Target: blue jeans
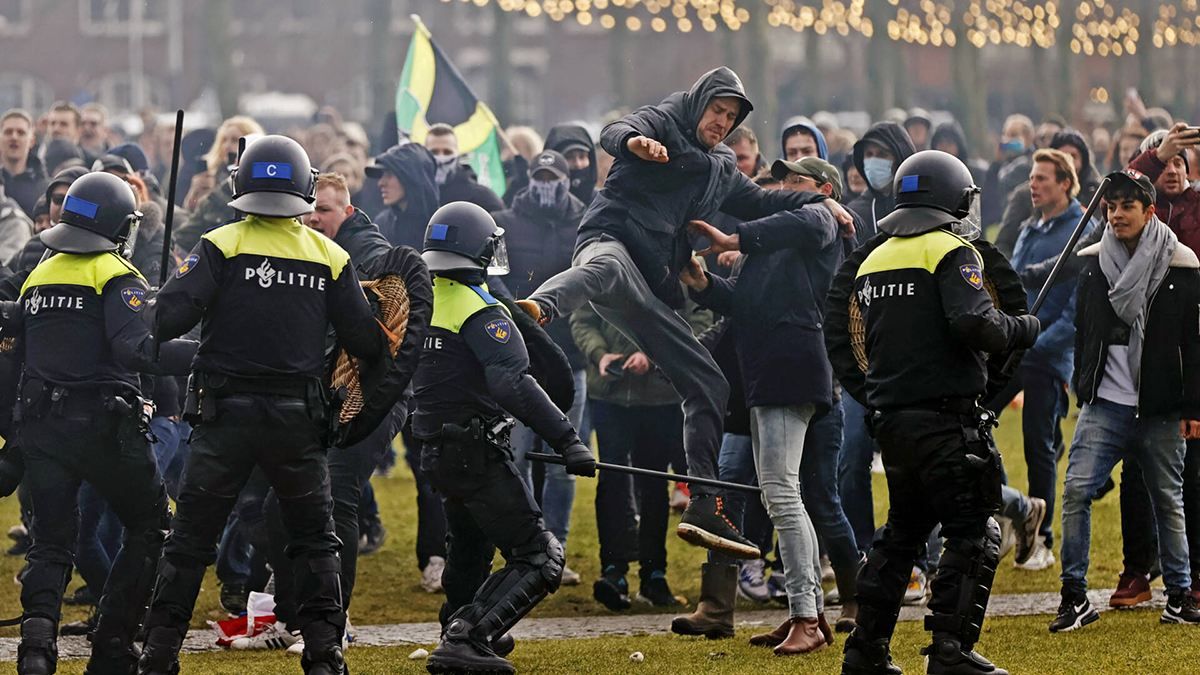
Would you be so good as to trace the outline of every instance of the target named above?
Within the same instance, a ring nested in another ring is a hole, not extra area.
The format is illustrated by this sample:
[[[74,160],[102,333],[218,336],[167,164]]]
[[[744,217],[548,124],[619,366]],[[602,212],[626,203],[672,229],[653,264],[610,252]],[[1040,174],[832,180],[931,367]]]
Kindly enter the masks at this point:
[[[875,531],[871,470],[875,445],[866,428],[866,409],[850,395],[844,395],[843,400],[845,419],[844,437],[838,467],[839,494],[844,512],[851,526],[860,550],[864,552],[871,546]]]
[[[566,549],[571,515],[575,496],[575,476],[567,474],[564,465],[546,464],[541,507],[546,527]],[[533,494],[532,468],[525,456],[530,451],[539,451],[552,454],[554,450],[525,425],[518,423],[511,433],[511,443],[515,465]],[[575,395],[568,417],[575,430],[581,429],[586,400],[586,370],[573,371]],[[587,445],[590,439],[580,436]]]
[[[157,465],[164,482],[167,493],[172,499],[177,499],[183,470],[187,459],[189,447],[187,442],[191,432],[191,427],[187,422],[160,416],[151,418],[150,427],[156,439],[152,447]]]
[[[815,409],[811,403],[797,406],[755,406],[750,408],[753,453],[763,501],[779,538],[780,558],[783,564],[791,617],[815,618],[823,608],[823,595],[820,583],[821,574],[816,531],[805,507],[800,488],[800,469],[805,449],[805,438]]]
[[[860,557],[855,535],[843,509],[838,490],[837,477],[839,453],[842,445],[844,416],[841,402],[835,401],[831,409],[825,414],[813,420],[809,428],[800,469],[800,485],[807,509],[834,570],[846,569],[851,575],[855,573]]]
[[[1190,569],[1182,493],[1185,444],[1179,432],[1178,417],[1138,417],[1134,408],[1099,399],[1093,404],[1084,404],[1069,455],[1063,503],[1062,581],[1064,591],[1081,592],[1086,591],[1091,539],[1091,502],[1116,465],[1127,456],[1136,460],[1142,469],[1146,488],[1150,496],[1157,528],[1163,580],[1169,593],[1190,588]]]

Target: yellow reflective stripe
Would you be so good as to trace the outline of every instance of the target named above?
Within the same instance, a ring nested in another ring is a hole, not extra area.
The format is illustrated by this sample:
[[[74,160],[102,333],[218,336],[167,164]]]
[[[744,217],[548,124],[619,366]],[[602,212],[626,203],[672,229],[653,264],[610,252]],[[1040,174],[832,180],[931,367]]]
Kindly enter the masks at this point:
[[[429,126],[424,116],[429,106],[437,77],[435,57],[429,35],[419,30],[414,33],[412,54],[413,61],[407,88],[409,93],[417,102],[420,112],[413,120],[410,136],[414,141],[423,144]]]
[[[332,279],[336,281],[349,260],[349,256],[344,249],[320,233],[292,218],[273,218],[250,215],[246,219],[217,228],[203,235],[203,238],[214,244],[227,259],[240,255],[258,255],[316,263],[327,266],[330,270]]]
[[[905,269],[922,269],[932,274],[943,259],[951,252],[962,247],[967,247],[973,252],[982,271],[983,263],[978,253],[970,242],[944,230],[939,229],[920,235],[909,237],[892,237],[878,247],[864,260],[857,273],[856,278],[873,273]]]
[[[489,303],[468,286],[443,277],[434,277],[433,282],[434,301],[431,325],[457,334],[465,322],[473,315],[490,306],[500,306],[507,315],[508,309],[498,303]],[[482,284],[481,289],[488,291],[486,284]]]
[[[133,274],[144,281],[144,277],[132,264],[114,252],[82,254],[57,253],[38,265],[26,280],[21,289],[22,296],[29,289],[40,286],[55,285],[70,285],[91,288],[96,294],[101,294],[106,284],[114,278]]]

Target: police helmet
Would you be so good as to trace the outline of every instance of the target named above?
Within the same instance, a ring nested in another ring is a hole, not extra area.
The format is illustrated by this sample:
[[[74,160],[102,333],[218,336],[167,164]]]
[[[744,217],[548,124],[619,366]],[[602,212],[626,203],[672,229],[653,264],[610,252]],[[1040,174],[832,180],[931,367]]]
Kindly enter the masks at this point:
[[[313,212],[317,172],[311,168],[309,157],[299,143],[287,137],[279,135],[265,135],[247,143],[232,174],[235,198],[228,206],[244,213],[272,217],[295,217]]]
[[[42,242],[51,250],[66,253],[83,254],[117,250],[136,239],[136,232],[142,216],[136,209],[137,204],[132,188],[117,176],[104,172],[91,172],[75,180],[67,191],[58,223],[40,235]]]
[[[970,171],[962,161],[950,154],[935,150],[925,150],[912,155],[900,164],[894,178],[893,193],[896,197],[896,206],[893,212],[879,221],[878,228],[891,235],[906,236],[918,234],[949,225],[957,233],[968,238],[975,238],[979,234],[978,197],[980,190],[974,183]]]
[[[484,209],[470,202],[458,201],[446,204],[437,210],[430,219],[424,239],[422,256],[431,272],[445,272],[459,270],[487,270],[488,274],[499,275],[508,274],[508,257],[503,237],[504,229],[497,226],[491,215]]]

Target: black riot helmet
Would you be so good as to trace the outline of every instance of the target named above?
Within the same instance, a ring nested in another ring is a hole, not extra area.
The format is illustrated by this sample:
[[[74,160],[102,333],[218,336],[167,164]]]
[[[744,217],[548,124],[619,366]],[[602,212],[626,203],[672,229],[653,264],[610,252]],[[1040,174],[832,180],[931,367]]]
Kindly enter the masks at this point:
[[[317,172],[312,169],[308,155],[296,141],[282,135],[265,135],[247,143],[232,174],[235,198],[228,206],[244,213],[272,217],[293,217],[311,213],[313,209]]]
[[[486,270],[488,274],[503,275],[509,273],[508,260],[503,228],[498,227],[490,214],[479,206],[469,202],[459,201],[446,204],[437,210],[430,219],[424,239],[422,256],[431,272],[445,272],[459,270]]]
[[[878,222],[879,229],[889,234],[900,236],[911,236],[949,225],[955,233],[968,239],[977,238],[980,230],[980,219],[978,214],[980,189],[975,185],[971,173],[964,163],[953,155],[935,150],[925,150],[912,155],[901,163],[894,176],[893,193],[896,198],[896,210]]]
[[[135,196],[130,186],[117,176],[104,172],[93,172],[81,176],[71,184],[66,194],[58,223],[39,236],[48,249],[64,253],[85,254],[129,248],[130,253],[142,215],[137,209]]]

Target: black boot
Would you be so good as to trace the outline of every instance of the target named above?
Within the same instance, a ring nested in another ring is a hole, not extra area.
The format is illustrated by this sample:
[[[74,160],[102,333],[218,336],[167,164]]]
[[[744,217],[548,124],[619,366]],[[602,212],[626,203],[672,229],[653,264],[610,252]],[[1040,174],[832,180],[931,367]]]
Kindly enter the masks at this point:
[[[340,625],[337,620],[333,621],[320,619],[309,621],[302,630],[305,647],[301,661],[303,671],[308,675],[342,675],[346,672],[344,658],[341,648],[341,638],[344,631],[344,623]]]
[[[515,668],[510,662],[496,654],[489,645],[475,639],[472,635],[473,625],[461,618],[454,618],[447,627],[440,643],[430,656],[427,663],[427,670],[431,673],[483,672],[502,673],[515,673]]]
[[[93,644],[92,652],[83,675],[133,675],[137,672],[140,652],[130,641],[120,636],[114,635],[105,637],[97,633],[90,638]]]
[[[867,641],[853,635],[846,641],[841,675],[902,675],[902,670],[891,661],[888,640]]]
[[[21,639],[18,649],[17,672],[21,675],[52,675],[56,670],[57,658],[56,629],[53,621],[45,618],[35,617],[22,620],[20,631]]]
[[[997,667],[981,655],[956,640],[947,638],[939,639],[935,637],[933,644],[923,649],[921,653],[926,656],[926,673],[930,675],[1008,675],[1008,671]]]
[[[515,648],[515,641],[510,633],[505,633],[493,639],[490,646],[493,651],[498,656],[503,658],[508,656]]]
[[[720,496],[708,494],[694,494],[677,527],[677,535],[689,543],[704,548],[721,551],[738,558],[755,559],[761,557],[760,549],[743,536],[728,519],[724,512],[724,500]]]
[[[157,626],[148,631],[143,652],[138,663],[138,675],[178,675],[180,669],[178,658],[183,636],[178,630],[169,626]]]

